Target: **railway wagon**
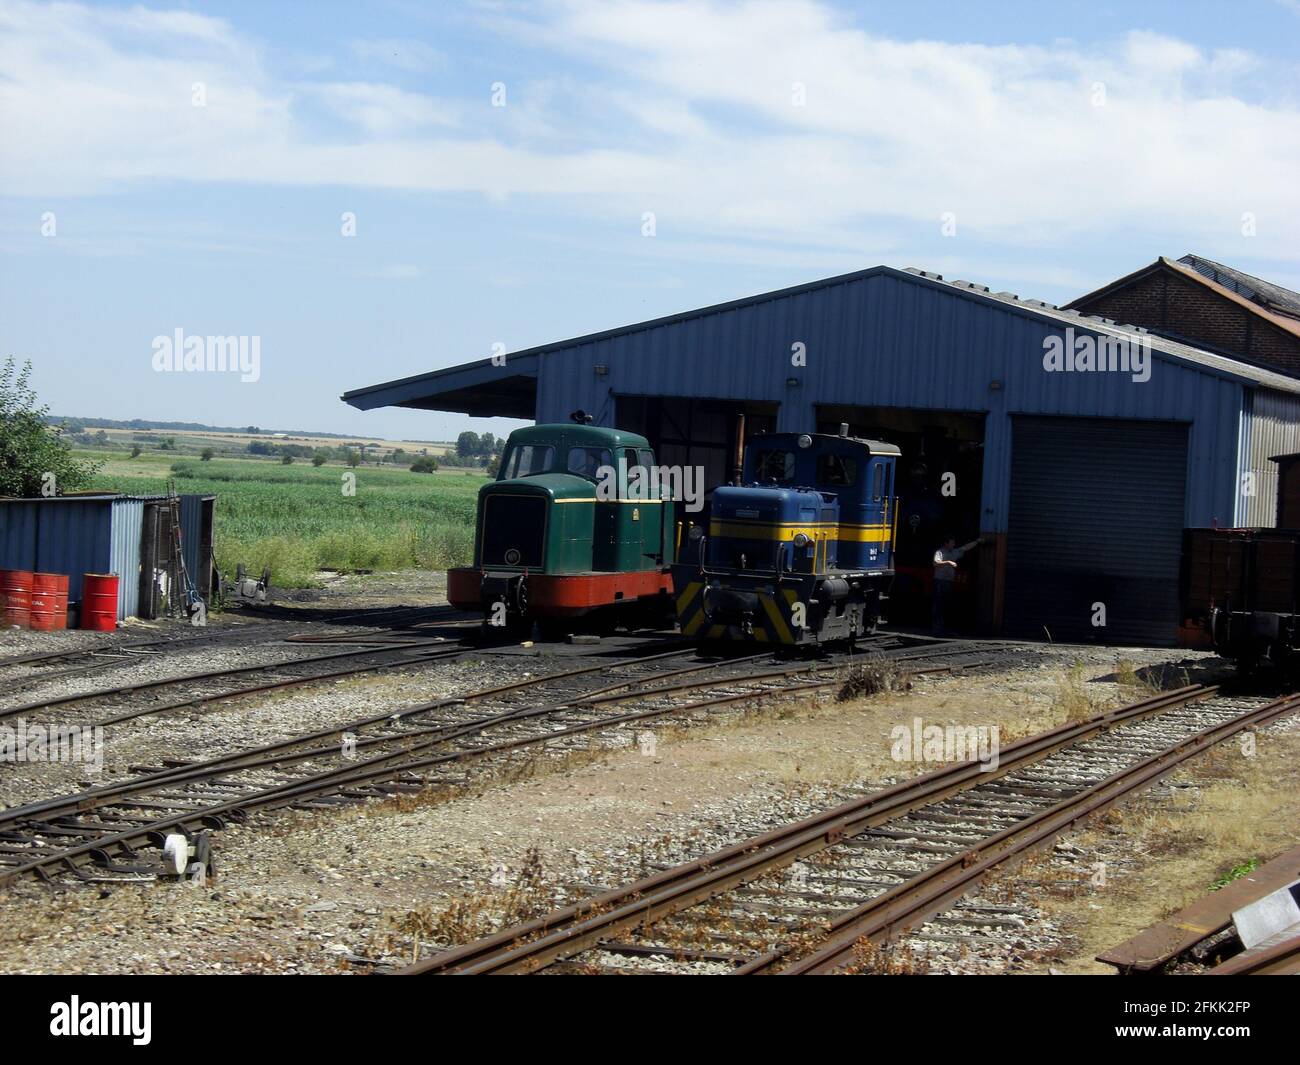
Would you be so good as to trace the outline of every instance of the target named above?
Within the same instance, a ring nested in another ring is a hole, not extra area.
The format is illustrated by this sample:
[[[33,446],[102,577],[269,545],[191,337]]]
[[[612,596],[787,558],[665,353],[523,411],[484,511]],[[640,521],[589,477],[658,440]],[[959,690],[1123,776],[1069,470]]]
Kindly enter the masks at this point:
[[[577,422],[573,424],[545,424],[514,431],[508,438],[497,479],[479,489],[473,565],[448,570],[448,600],[460,609],[482,613],[486,627],[514,636],[529,634],[535,623],[545,639],[574,631],[607,632],[621,624],[631,627],[672,623],[672,577],[669,569],[675,541],[673,501],[653,497],[655,458],[648,441],[641,435]]]
[[[673,569],[678,619],[684,634],[702,639],[802,646],[865,636],[875,629],[884,610],[893,573],[893,545],[897,516],[894,477],[899,450],[894,444],[850,437],[844,424],[839,435],[779,433],[752,437],[746,444],[741,485],[720,487],[714,491],[707,528],[694,528]]]
[[[1251,528],[1209,529],[1185,529],[1183,576],[1184,616],[1193,623],[1203,626],[1219,654],[1235,660],[1243,672],[1266,663],[1294,671],[1300,664],[1300,530]]]

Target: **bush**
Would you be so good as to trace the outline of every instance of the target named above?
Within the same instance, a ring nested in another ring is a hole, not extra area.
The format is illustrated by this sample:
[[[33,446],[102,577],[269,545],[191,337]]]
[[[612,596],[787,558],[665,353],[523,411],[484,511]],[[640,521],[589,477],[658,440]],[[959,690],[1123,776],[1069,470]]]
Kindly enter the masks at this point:
[[[52,475],[54,491],[59,492],[84,486],[99,467],[95,464],[75,459],[68,443],[45,425],[48,407],[38,407],[36,396],[29,383],[32,368],[29,360],[20,371],[11,356],[0,369],[0,495],[19,496],[37,496],[48,490],[48,475]]]
[[[414,462],[409,468],[412,472],[423,473],[434,473],[438,468],[438,464],[436,460],[431,457],[423,457]]]
[[[201,460],[206,462],[211,461],[215,454],[214,449],[205,447],[201,453]]]
[[[312,465],[318,468],[322,466],[326,463],[327,459],[325,455],[317,453],[312,458]]]
[[[881,693],[910,690],[911,685],[910,678],[901,671],[896,660],[886,657],[880,657],[852,667],[847,671],[837,697],[840,702]]]
[[[281,464],[286,466],[292,464],[294,461],[294,456],[290,454],[284,454],[281,459]]]

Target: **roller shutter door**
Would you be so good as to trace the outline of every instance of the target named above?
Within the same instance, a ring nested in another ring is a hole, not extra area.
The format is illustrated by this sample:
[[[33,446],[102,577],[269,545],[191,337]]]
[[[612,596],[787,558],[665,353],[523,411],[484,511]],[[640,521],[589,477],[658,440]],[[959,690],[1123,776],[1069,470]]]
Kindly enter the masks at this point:
[[[1179,423],[1015,416],[1006,569],[1004,627],[1009,634],[1043,637],[1045,628],[1056,641],[1118,643],[1166,646],[1175,643],[1179,616],[1178,586],[1187,463],[1187,426]],[[1092,626],[1093,603],[1105,603],[1106,628]]]

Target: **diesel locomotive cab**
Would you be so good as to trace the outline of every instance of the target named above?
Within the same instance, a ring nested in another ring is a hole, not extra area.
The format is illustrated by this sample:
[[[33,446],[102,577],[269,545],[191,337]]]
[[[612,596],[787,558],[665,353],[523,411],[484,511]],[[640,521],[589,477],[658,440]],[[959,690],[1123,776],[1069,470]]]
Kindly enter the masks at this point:
[[[673,502],[651,497],[648,478],[637,477],[635,471],[654,467],[654,455],[646,439],[636,434],[582,424],[560,424],[518,430],[509,437],[497,480],[479,489],[473,565],[448,571],[448,600],[460,609],[482,612],[486,626],[514,635],[530,631],[535,620],[542,623],[547,635],[560,635],[584,619],[606,629],[616,624],[651,624],[671,618],[671,576],[667,569],[674,541]]]
[[[899,450],[892,444],[848,437],[846,428],[841,437],[818,434],[769,434],[748,441],[741,486],[723,486],[714,491],[708,530],[693,541],[674,568],[678,618],[684,634],[709,639],[740,640],[797,645],[855,638],[873,631],[882,613],[892,575],[893,522],[897,521],[892,479]]]

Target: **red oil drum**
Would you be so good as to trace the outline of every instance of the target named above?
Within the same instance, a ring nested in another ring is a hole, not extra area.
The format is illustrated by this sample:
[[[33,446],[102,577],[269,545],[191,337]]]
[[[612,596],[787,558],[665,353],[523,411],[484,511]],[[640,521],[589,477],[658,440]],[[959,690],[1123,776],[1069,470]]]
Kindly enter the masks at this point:
[[[30,620],[33,574],[31,571],[13,570],[0,570],[0,595],[5,603],[3,622],[4,626],[15,626],[27,629],[30,625]]]
[[[44,573],[34,573],[33,580],[31,602],[31,628],[35,630],[59,630],[67,628],[68,575]]]
[[[84,574],[82,592],[81,629],[100,631],[113,631],[116,626],[118,603],[118,576],[114,574]]]

